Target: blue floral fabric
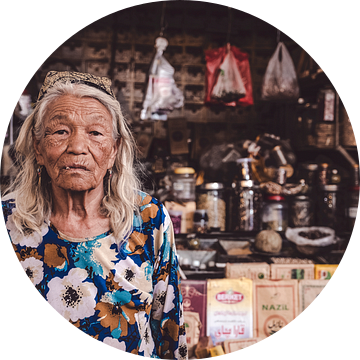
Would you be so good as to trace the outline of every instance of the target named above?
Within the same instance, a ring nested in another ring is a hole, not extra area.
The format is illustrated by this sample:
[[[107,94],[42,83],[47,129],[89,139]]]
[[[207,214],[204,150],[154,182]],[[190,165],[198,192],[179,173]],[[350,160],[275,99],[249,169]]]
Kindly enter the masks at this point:
[[[100,341],[124,351],[152,358],[187,359],[187,352],[185,330],[182,309],[179,273],[173,231],[169,215],[161,203],[147,194],[140,192],[141,199],[140,214],[134,216],[133,229],[128,239],[119,245],[111,231],[93,238],[79,239],[70,239],[63,235],[50,225],[44,222],[40,234],[34,232],[22,235],[16,227],[12,219],[16,207],[15,200],[10,195],[3,199],[2,204],[7,229],[17,256],[27,275],[37,289],[52,306],[71,323],[84,332]]]

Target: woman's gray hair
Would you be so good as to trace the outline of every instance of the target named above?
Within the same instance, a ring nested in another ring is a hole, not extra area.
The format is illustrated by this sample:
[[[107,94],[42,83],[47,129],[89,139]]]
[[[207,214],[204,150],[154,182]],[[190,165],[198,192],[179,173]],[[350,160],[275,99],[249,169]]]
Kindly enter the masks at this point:
[[[34,231],[40,232],[40,228],[50,217],[52,202],[50,179],[44,167],[42,171],[41,187],[38,185],[37,164],[33,143],[34,139],[39,140],[44,134],[43,120],[46,110],[54,100],[64,95],[72,95],[80,98],[89,97],[96,99],[105,106],[112,116],[114,141],[120,139],[119,147],[114,164],[110,181],[111,194],[103,198],[100,210],[101,214],[109,217],[111,229],[120,243],[132,230],[134,212],[138,212],[138,208],[140,183],[135,168],[135,155],[136,144],[129,128],[122,114],[119,102],[101,90],[83,84],[65,83],[59,82],[51,88],[43,99],[39,101],[33,112],[28,116],[21,128],[15,146],[19,164],[20,170],[10,189],[14,193],[16,201],[16,210],[13,217],[16,226],[22,233]],[[108,178],[104,177],[104,189],[107,182]],[[105,195],[108,190],[104,190]]]

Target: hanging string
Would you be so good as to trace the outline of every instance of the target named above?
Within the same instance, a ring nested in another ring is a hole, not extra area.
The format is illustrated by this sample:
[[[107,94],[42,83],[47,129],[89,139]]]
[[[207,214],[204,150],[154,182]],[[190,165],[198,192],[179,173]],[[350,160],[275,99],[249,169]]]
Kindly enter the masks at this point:
[[[232,22],[232,16],[231,7],[228,7],[228,23],[227,40],[227,44],[231,43],[230,42],[230,38]]]
[[[160,37],[162,37],[165,29],[166,28],[165,21],[165,15],[166,1],[163,1],[162,11],[160,25],[161,26]]]

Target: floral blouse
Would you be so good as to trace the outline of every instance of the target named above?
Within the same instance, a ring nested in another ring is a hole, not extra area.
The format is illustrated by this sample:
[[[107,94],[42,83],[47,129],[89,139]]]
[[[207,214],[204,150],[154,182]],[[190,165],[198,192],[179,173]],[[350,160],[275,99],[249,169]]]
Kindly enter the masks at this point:
[[[56,310],[72,324],[92,337],[109,345],[130,353],[156,358],[179,359],[187,359],[187,349],[180,288],[180,280],[173,231],[169,215],[161,203],[147,194],[140,192],[141,199],[140,214],[134,216],[133,229],[128,239],[118,246],[115,238],[110,231],[94,238],[78,239],[70,239],[64,236],[52,226],[45,222],[41,228],[42,236],[38,233],[23,235],[17,230],[11,216],[16,210],[15,200],[11,194],[3,198],[2,205],[7,229],[17,256],[27,275],[41,294]]]

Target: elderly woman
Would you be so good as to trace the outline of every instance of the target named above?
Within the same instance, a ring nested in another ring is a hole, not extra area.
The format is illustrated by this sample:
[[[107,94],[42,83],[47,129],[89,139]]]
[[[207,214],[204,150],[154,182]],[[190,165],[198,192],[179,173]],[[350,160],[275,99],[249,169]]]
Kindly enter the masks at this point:
[[[168,213],[161,203],[141,191],[134,169],[134,141],[121,113],[120,106],[113,93],[108,79],[80,73],[51,71],[46,75],[34,112],[24,121],[16,145],[20,163],[20,171],[9,193],[3,199],[3,209],[7,229],[18,258],[35,287],[54,308],[71,323],[89,335],[107,344],[128,352],[149,357],[175,359],[187,359],[187,352],[181,301],[179,272],[172,226]]]

